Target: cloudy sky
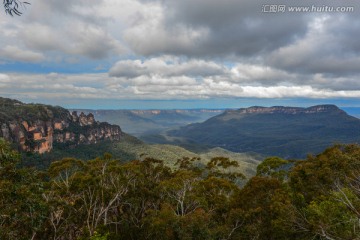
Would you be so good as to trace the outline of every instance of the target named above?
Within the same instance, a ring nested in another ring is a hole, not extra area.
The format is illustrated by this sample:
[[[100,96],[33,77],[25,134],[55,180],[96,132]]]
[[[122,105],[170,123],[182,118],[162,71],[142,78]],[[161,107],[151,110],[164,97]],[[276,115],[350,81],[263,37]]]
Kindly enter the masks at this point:
[[[19,17],[11,17],[2,10],[0,17],[0,96],[19,99],[25,102],[47,103],[72,108],[211,108],[242,107],[254,105],[282,105],[305,106],[332,102],[341,106],[360,106],[360,1],[356,0],[165,0],[28,0],[32,4],[21,10],[25,13]],[[291,12],[290,8],[295,6],[316,8],[315,12]],[[341,7],[340,11],[347,7],[354,7],[348,12],[326,12],[325,7]],[[280,6],[287,7],[280,11]]]

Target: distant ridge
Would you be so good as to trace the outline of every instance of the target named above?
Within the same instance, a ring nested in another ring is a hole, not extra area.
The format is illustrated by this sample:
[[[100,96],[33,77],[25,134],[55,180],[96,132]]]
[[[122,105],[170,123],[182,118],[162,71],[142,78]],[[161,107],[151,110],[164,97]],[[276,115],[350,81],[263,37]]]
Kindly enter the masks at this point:
[[[296,114],[311,114],[325,112],[345,112],[337,107],[336,105],[332,105],[328,104],[330,105],[318,105],[306,108],[294,107],[275,106],[271,107],[267,107],[255,106],[247,108],[242,108],[238,110],[230,110],[226,112],[229,112],[237,111],[240,113],[275,113]]]
[[[162,109],[142,110],[76,110],[77,112],[93,113],[96,119],[121,126],[123,131],[132,135],[139,137],[143,135],[157,133],[170,128],[177,127],[196,122],[202,122],[225,111],[222,109],[180,109],[166,110]]]
[[[347,115],[347,113],[339,108],[335,105],[332,105],[318,105],[306,108],[296,107],[275,106],[269,107],[254,106],[247,108],[242,108],[235,110],[229,110],[225,111],[222,115],[224,116],[224,120],[246,116],[253,114],[283,114],[288,115],[311,114],[317,114],[321,113],[338,114],[342,114]]]
[[[217,146],[236,152],[256,152],[267,155],[275,155],[287,158],[301,158],[305,157],[307,153],[318,153],[328,146],[337,143],[360,143],[360,120],[354,117],[350,116],[344,111],[333,105],[319,105],[306,108],[277,106],[269,107],[264,107],[256,106],[234,110],[229,110],[202,123],[189,125],[176,130],[168,131],[169,136],[179,137],[202,144],[206,144],[214,147]]]

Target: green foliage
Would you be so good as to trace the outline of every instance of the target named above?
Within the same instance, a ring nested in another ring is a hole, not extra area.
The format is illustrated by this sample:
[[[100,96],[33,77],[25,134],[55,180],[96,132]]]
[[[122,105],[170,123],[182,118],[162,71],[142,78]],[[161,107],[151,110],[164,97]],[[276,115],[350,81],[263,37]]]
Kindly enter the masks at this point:
[[[45,183],[42,174],[33,169],[21,169],[17,168],[20,155],[11,149],[9,144],[0,138],[0,239],[31,239],[36,237],[39,238],[39,235],[44,234],[44,225],[46,221],[47,211],[48,207],[42,199],[42,194],[45,187]]]
[[[66,109],[60,107],[56,107],[48,105],[36,104],[25,104],[16,100],[9,99],[5,98],[0,98],[0,122],[8,122],[21,119],[26,121],[30,121],[38,120],[47,121],[53,118],[66,118],[70,115]]]
[[[114,159],[119,159],[124,162],[138,159],[151,158],[155,158],[163,161],[165,165],[171,168],[179,167],[180,165],[176,165],[177,160],[184,158],[189,160],[194,159],[195,167],[204,167],[212,159],[221,156],[225,157],[237,162],[238,167],[231,167],[225,170],[225,172],[230,171],[234,173],[244,174],[248,178],[255,175],[255,169],[257,165],[261,160],[262,156],[258,155],[234,153],[218,148],[212,149],[204,154],[198,154],[186,150],[178,146],[166,145],[151,145],[143,143],[138,139],[129,135],[124,134],[121,141],[115,142],[105,141],[90,145],[80,145],[75,148],[71,148],[63,144],[54,143],[54,149],[49,153],[40,154],[32,153],[23,153],[22,162],[23,166],[27,166],[36,167],[45,171],[50,166],[51,162],[65,158],[76,158],[86,160],[94,159],[106,152],[110,153]]]
[[[275,157],[266,159],[257,168],[257,176],[253,177],[242,187],[234,176],[239,166],[238,162],[225,157],[215,157],[203,164],[203,160],[197,157],[179,158],[177,167],[170,168],[161,160],[143,155],[140,160],[122,162],[105,152],[102,156],[86,161],[75,158],[65,158],[55,162],[43,173],[31,168],[21,168],[18,164],[20,155],[11,149],[10,145],[0,139],[0,239],[70,239],[112,240],[133,239],[210,239],[264,239],[268,240],[307,239],[360,239],[360,145],[335,146],[316,156],[310,156],[305,160],[291,164],[280,158]]]
[[[194,169],[192,170],[198,169],[196,162],[200,162],[198,161],[202,160],[198,157],[188,158],[190,157],[184,157],[183,158],[176,160],[178,161],[174,164],[179,166],[178,167],[182,169],[188,169],[186,170]]]
[[[20,161],[20,154],[12,149],[10,144],[4,140],[5,139],[0,138],[0,169],[1,169],[10,165],[11,166],[15,165],[16,164]]]
[[[110,234],[102,235],[98,233],[96,231],[94,234],[90,239],[91,240],[107,240],[109,235]]]
[[[306,217],[304,224],[306,226],[318,235],[325,238],[342,239],[355,239],[359,237],[359,233],[360,231],[358,221],[360,220],[354,215],[349,210],[346,205],[339,201],[337,201],[331,197],[331,198],[323,200],[313,201],[306,209],[304,213]]]
[[[257,176],[252,178],[238,194],[233,203],[233,208],[238,210],[236,211],[242,215],[237,216],[237,222],[244,222],[241,229],[237,234],[237,236],[242,239],[250,239],[254,238],[259,239],[289,239],[290,231],[283,223],[283,219],[292,219],[288,215],[291,208],[291,198],[285,186],[277,178],[259,177]]]
[[[322,153],[316,156],[310,156],[304,161],[300,161],[295,164],[295,166],[290,173],[290,180],[291,187],[299,193],[303,194],[307,202],[309,202],[316,198],[328,193],[333,189],[335,180],[343,184],[347,182],[350,176],[356,176],[360,171],[360,147],[357,145],[337,145],[327,149]]]
[[[231,181],[239,183],[244,179],[246,178],[244,174],[240,173],[237,171],[231,171],[231,169],[235,169],[239,167],[239,165],[237,161],[233,161],[228,158],[222,157],[216,157],[214,158],[213,158],[207,163],[206,168],[208,171],[209,177],[216,176],[214,177],[225,178]]]
[[[317,237],[327,239],[358,239],[360,236],[360,229],[358,224],[360,217],[359,213],[360,209],[360,184],[359,180],[360,166],[360,146],[356,145],[337,145],[327,149],[322,153],[316,156],[310,156],[304,161],[298,162],[289,174],[290,178],[289,184],[295,196],[294,200],[295,214],[294,225],[296,229],[302,232],[308,232]]]
[[[230,159],[222,157],[217,157],[212,159],[211,159],[207,166],[208,169],[212,169],[216,167],[220,167],[224,169],[226,169],[232,166],[237,167],[238,167],[238,163],[235,161],[231,161]]]
[[[261,163],[257,166],[257,171],[256,175],[259,176],[265,176],[277,178],[281,179],[281,180],[285,178],[287,172],[284,168],[285,165],[289,164],[289,161],[282,159],[278,157],[270,157],[268,158],[267,158]]]

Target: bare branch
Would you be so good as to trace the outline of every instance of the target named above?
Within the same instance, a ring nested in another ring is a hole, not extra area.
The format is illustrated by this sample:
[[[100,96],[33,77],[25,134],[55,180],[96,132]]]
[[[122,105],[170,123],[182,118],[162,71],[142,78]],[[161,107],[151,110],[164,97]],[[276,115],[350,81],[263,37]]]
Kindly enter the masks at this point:
[[[3,3],[6,14],[9,14],[11,16],[18,15],[16,16],[21,16],[23,12],[19,11],[19,7],[26,9],[26,5],[30,5],[30,3],[28,2],[24,2],[17,0],[3,0]]]

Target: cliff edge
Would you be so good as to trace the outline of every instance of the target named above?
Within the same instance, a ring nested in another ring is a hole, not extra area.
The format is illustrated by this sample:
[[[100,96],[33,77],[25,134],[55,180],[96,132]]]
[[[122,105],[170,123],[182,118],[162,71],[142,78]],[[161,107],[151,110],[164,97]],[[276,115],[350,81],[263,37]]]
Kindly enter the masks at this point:
[[[0,137],[17,144],[20,151],[44,153],[49,152],[53,149],[54,144],[63,145],[64,147],[73,148],[80,144],[92,144],[106,140],[120,140],[122,133],[121,128],[116,125],[111,125],[105,122],[98,122],[90,112],[87,116],[83,113],[71,112],[63,108],[39,104],[26,104],[19,101],[0,97]]]

